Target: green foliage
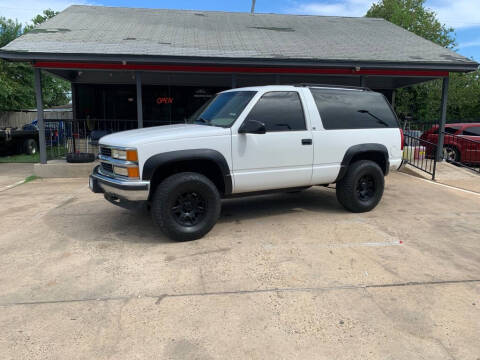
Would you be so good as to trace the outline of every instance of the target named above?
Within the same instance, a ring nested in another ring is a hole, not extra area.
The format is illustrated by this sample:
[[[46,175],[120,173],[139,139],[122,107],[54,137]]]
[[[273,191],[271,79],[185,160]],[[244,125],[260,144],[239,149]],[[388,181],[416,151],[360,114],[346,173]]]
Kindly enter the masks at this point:
[[[34,80],[33,69],[29,64],[16,62],[8,62],[0,59],[0,111],[5,111],[32,108],[36,106],[34,86]],[[57,13],[51,10],[45,10],[42,15],[37,15],[32,21],[34,25],[28,25],[24,27],[16,21],[0,17],[0,47],[4,46],[18,37],[33,29],[36,26],[56,15]],[[67,93],[70,91],[70,84],[65,81],[43,73],[42,81],[44,106],[47,107],[66,104],[69,100]]]
[[[424,38],[444,47],[452,48],[455,46],[454,29],[446,27],[437,20],[436,13],[424,7],[425,0],[381,0],[377,3],[373,4],[366,14],[367,17],[383,18],[399,26]]]
[[[435,13],[425,7],[425,0],[381,0],[377,3],[373,4],[366,14],[367,17],[383,18],[441,46],[453,49],[456,45],[453,29],[447,27],[439,22]],[[436,80],[406,88],[397,90],[396,99],[396,111],[401,117],[407,115],[412,116],[414,120],[424,122],[434,122],[438,121],[440,114],[442,80]],[[480,71],[465,73],[450,73],[450,79],[449,98],[447,110],[447,121],[456,121],[480,120]]]

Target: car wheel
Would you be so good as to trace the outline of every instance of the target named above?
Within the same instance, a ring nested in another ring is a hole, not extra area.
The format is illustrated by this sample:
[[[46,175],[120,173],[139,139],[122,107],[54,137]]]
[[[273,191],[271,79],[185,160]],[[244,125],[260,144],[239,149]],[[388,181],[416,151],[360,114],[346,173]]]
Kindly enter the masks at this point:
[[[158,225],[164,234],[171,239],[178,241],[186,241],[198,239],[202,237],[212,229],[219,217],[221,208],[221,204],[220,195],[215,185],[205,176],[197,173],[189,172],[185,172],[172,175],[159,184],[153,196],[151,207],[151,212],[154,223]]]
[[[37,141],[34,139],[27,139],[24,141],[23,150],[24,154],[33,155],[37,153],[37,147],[38,149]]]
[[[377,163],[367,160],[361,160],[350,165],[345,176],[336,184],[336,195],[339,202],[349,211],[357,213],[370,211],[378,204],[382,197],[384,189],[384,176],[383,172]]]
[[[447,145],[443,147],[443,158],[448,162],[459,162],[460,156],[459,151],[453,146]]]

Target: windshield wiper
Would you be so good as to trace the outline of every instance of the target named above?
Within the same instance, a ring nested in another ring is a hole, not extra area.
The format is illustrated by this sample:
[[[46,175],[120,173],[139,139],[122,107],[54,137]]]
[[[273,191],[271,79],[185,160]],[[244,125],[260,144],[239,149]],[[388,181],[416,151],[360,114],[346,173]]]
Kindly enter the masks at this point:
[[[359,113],[364,113],[368,114],[377,120],[377,122],[378,122],[386,127],[389,127],[389,124],[380,118],[370,112],[371,111],[360,109],[362,110],[358,110]]]
[[[197,123],[198,122],[202,124],[209,125],[211,125],[209,121],[201,117],[199,117],[193,122]]]

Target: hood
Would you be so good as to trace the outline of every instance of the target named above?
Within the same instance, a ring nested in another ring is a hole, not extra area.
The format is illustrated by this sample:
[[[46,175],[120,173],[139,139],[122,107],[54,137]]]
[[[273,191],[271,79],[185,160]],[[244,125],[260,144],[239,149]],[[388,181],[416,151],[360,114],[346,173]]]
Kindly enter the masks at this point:
[[[168,125],[144,128],[119,132],[102,137],[99,141],[100,144],[109,146],[132,147],[142,144],[168,140],[203,137],[207,137],[227,135],[231,133],[229,128],[225,128],[212,126],[191,124],[176,124],[174,125]]]

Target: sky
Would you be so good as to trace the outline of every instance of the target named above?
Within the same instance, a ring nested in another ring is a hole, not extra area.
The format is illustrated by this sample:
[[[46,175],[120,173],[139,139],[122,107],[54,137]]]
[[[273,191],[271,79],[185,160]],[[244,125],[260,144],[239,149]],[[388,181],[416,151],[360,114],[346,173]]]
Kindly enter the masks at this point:
[[[43,10],[48,8],[60,11],[73,4],[154,8],[233,11],[250,11],[252,0],[177,0],[173,1],[157,0],[79,0],[75,1],[67,0],[0,0],[0,16],[16,19],[20,22],[25,23]],[[440,21],[450,27],[454,28],[457,41],[457,51],[464,56],[480,61],[480,0],[426,0],[426,6],[436,12]],[[256,0],[255,12],[268,13],[299,14],[339,16],[363,16],[374,1],[368,0]]]

